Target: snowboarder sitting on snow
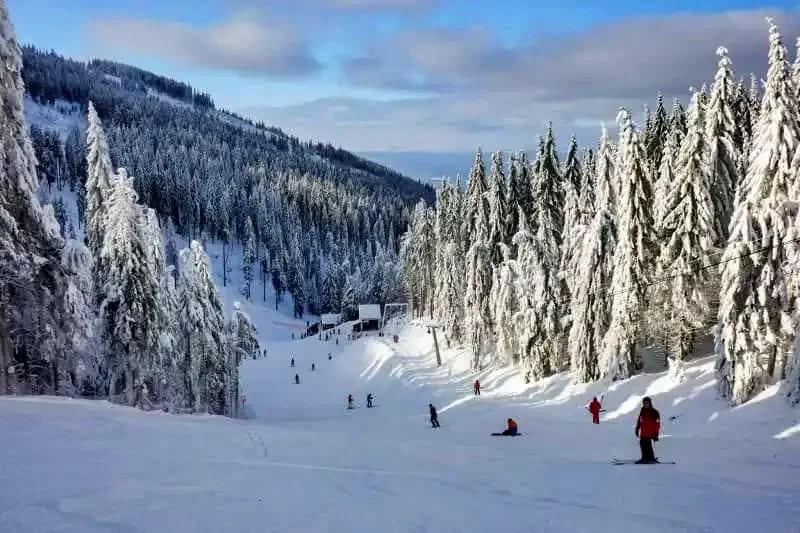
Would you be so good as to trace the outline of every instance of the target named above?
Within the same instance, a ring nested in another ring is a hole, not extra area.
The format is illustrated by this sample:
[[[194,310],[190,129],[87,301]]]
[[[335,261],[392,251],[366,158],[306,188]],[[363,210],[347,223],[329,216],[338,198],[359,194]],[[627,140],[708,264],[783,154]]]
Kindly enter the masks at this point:
[[[366,398],[368,408],[372,408],[373,406],[373,395],[370,393],[369,393]]]
[[[652,401],[650,397],[645,397],[642,401],[643,406],[637,419],[635,430],[635,435],[640,439],[641,459],[636,463],[653,463],[657,462],[652,443],[659,440],[660,426],[660,413],[652,405]]]
[[[347,409],[353,409],[353,397],[351,393],[349,396],[348,394],[348,401],[347,399],[348,405]]]
[[[510,417],[507,421],[507,429],[503,431],[501,435],[506,436],[516,436],[518,433],[518,427],[516,422]]]
[[[433,403],[429,404],[430,418],[431,423],[433,428],[439,428],[440,426],[438,419],[438,416],[436,408],[431,404]]]
[[[601,405],[596,396],[590,403],[588,407],[589,412],[592,414],[592,421],[595,425],[600,423],[600,417]]]

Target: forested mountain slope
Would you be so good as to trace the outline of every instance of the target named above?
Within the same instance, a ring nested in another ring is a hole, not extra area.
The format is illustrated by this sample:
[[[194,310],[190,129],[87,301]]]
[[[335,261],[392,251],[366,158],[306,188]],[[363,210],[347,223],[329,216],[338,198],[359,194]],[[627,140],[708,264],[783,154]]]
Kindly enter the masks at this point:
[[[227,265],[227,268],[247,268],[246,277],[271,276],[278,296],[288,289],[297,305],[297,314],[340,310],[343,293],[349,289],[351,306],[364,299],[385,301],[401,296],[396,263],[400,235],[406,228],[412,204],[422,198],[432,203],[435,191],[387,168],[330,145],[305,143],[281,131],[215,108],[212,98],[188,85],[129,66],[102,60],[81,63],[25,46],[23,75],[30,104],[61,111],[71,110],[84,117],[87,104],[92,101],[105,128],[114,167],[126,167],[141,202],[149,206],[186,238],[204,237],[250,248],[249,265]],[[60,135],[46,124],[37,124],[28,111],[41,179],[68,181],[72,189],[81,192],[85,173],[84,130],[80,126]],[[78,212],[83,217],[85,200],[78,194]],[[331,278],[324,296],[325,277]]]

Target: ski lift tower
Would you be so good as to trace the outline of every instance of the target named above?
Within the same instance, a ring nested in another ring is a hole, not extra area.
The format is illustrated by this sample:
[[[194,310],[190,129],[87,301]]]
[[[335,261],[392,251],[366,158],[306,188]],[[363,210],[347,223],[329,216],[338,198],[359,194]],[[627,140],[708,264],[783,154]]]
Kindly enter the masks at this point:
[[[433,336],[435,351],[437,366],[442,366],[442,361],[441,359],[436,330],[442,326],[434,321],[428,321],[425,325]]]

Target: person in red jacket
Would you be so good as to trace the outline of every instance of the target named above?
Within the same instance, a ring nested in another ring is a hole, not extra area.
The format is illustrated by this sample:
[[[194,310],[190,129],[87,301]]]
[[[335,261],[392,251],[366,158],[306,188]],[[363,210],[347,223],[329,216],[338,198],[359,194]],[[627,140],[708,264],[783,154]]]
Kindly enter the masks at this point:
[[[653,463],[657,462],[654,452],[652,443],[659,440],[660,426],[660,413],[654,408],[650,397],[645,397],[642,401],[642,405],[636,425],[635,430],[635,435],[640,439],[641,459],[636,463]]]
[[[595,396],[588,406],[589,411],[592,415],[592,420],[593,424],[600,424],[600,418],[601,404]]]
[[[475,382],[474,381],[473,389],[474,395],[480,395],[480,382],[477,378]]]

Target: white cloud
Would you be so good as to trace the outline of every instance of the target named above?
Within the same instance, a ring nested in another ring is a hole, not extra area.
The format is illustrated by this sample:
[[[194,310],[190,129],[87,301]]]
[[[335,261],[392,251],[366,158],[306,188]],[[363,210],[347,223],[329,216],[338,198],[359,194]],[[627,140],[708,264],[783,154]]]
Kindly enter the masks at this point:
[[[217,25],[206,28],[194,27],[183,23],[126,17],[112,17],[95,20],[90,27],[91,34],[105,46],[136,53],[149,54],[191,66],[234,71],[251,74],[290,75],[300,75],[310,73],[322,67],[311,54],[308,46],[291,25],[283,21],[267,18],[256,11],[242,11],[230,19]]]

